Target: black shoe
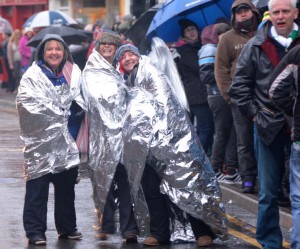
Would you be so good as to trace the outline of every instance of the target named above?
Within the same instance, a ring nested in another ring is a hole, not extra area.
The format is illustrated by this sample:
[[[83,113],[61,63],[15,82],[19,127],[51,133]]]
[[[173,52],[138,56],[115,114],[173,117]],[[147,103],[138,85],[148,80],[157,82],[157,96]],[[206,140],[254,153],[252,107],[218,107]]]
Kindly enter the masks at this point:
[[[126,244],[127,243],[137,243],[138,242],[137,237],[137,235],[132,233],[131,233],[129,234],[125,237]]]
[[[74,231],[74,232],[66,234],[61,234],[59,235],[59,239],[67,239],[74,240],[78,240],[82,238],[82,234],[80,232],[76,231]]]
[[[242,185],[242,192],[245,193],[253,194],[254,192],[254,186],[255,186],[253,182],[251,181],[245,181],[247,182],[243,182]]]
[[[46,237],[42,235],[36,235],[30,238],[29,239],[29,244],[30,244],[38,246],[46,245]]]

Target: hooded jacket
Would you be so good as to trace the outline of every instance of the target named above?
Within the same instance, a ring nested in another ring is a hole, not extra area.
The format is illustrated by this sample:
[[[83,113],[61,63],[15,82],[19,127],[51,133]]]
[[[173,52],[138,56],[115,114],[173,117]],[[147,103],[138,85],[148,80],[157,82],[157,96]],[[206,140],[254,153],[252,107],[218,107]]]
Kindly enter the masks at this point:
[[[258,24],[261,20],[260,14],[257,9],[250,0],[237,0],[232,4],[231,13],[232,11],[231,19],[231,23],[234,28],[224,34],[218,45],[216,56],[215,71],[215,76],[218,87],[226,102],[230,104],[230,98],[227,93],[227,91],[232,82],[233,77],[235,72],[236,66],[237,61],[240,54],[245,45],[248,41],[254,34],[252,31],[251,34],[244,33],[237,29],[235,23],[235,15],[234,10],[239,4],[244,3],[249,5],[256,18]]]
[[[21,133],[21,138],[25,144],[24,153],[24,168],[26,180],[31,180],[50,173],[58,173],[76,166],[80,163],[79,156],[79,151],[75,141],[70,132],[68,126],[70,114],[70,108],[73,101],[80,105],[85,110],[85,105],[80,90],[80,82],[81,72],[77,65],[72,63],[72,58],[67,45],[60,36],[47,34],[37,48],[36,59],[23,76],[21,80],[16,101],[19,118]],[[43,61],[43,54],[45,43],[53,39],[58,40],[64,45],[65,51],[64,64],[61,66],[62,72],[68,84],[54,85],[45,73],[40,65],[39,61]]]

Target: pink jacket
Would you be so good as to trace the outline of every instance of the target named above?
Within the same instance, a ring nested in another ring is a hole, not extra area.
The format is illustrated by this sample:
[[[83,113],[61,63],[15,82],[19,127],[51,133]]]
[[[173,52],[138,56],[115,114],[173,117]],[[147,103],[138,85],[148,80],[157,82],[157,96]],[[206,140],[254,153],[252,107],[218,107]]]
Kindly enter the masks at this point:
[[[30,60],[32,52],[31,49],[27,44],[29,40],[29,38],[25,35],[23,35],[20,40],[19,43],[19,49],[21,56],[21,65],[22,67],[27,66],[30,64]]]

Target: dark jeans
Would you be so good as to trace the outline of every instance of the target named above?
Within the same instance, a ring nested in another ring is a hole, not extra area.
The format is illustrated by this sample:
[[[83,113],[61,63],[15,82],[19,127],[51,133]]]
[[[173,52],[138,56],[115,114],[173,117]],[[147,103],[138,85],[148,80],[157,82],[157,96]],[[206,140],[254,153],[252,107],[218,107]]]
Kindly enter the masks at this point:
[[[160,192],[160,186],[161,180],[155,171],[150,165],[146,164],[145,167],[142,178],[142,185],[143,189],[146,199],[150,215],[150,232],[152,236],[161,242],[168,242],[170,238],[169,217],[169,211],[167,201],[167,197]],[[198,239],[198,237],[207,235],[213,237],[214,237],[213,233],[211,229],[207,224],[202,221],[195,218],[188,214],[188,216],[195,238]]]
[[[279,223],[278,190],[281,184],[282,169],[285,167],[285,147],[290,153],[291,142],[289,134],[283,132],[283,130],[277,135],[271,144],[267,146],[258,136],[256,125],[254,130],[255,136],[255,149],[258,165],[258,178],[259,194],[258,211],[256,237],[258,242],[265,248],[282,249],[282,235]]]
[[[213,117],[212,113],[207,102],[203,104],[199,105],[194,105],[190,106],[191,117],[191,121],[194,125],[195,120],[196,122],[196,132],[199,138],[203,148],[206,154],[210,151],[213,143],[214,128]]]
[[[30,238],[36,235],[44,235],[47,228],[47,207],[49,192],[49,185],[51,181],[54,186],[54,206],[55,204],[54,213],[55,223],[58,234],[66,234],[77,231],[75,205],[75,187],[78,171],[78,167],[76,167],[57,174],[48,174],[43,176],[26,182],[26,190],[23,217],[23,223],[27,238]]]
[[[236,134],[235,130],[231,111],[231,107],[227,104],[222,95],[217,96],[209,97],[208,102],[213,115],[215,130],[214,139],[212,148],[211,163],[213,168],[215,172],[222,169],[224,162],[229,173],[230,172],[234,172],[238,167]]]
[[[138,230],[136,222],[134,216],[131,198],[130,190],[130,186],[128,180],[127,173],[125,167],[121,164],[119,164],[116,169],[114,180],[111,186],[107,197],[103,215],[102,219],[101,232],[106,233],[113,234],[116,229],[115,227],[114,216],[116,208],[115,198],[114,193],[118,198],[119,205],[118,206],[119,210],[120,226],[120,230],[123,237],[126,237],[129,233],[138,234]],[[116,183],[117,187],[116,192],[114,188],[115,187],[114,181]]]
[[[257,164],[254,151],[254,139],[253,126],[253,122],[241,113],[237,106],[233,105],[231,106],[233,118],[236,131],[237,141],[237,148],[239,167],[239,172],[241,176],[243,182],[250,181],[255,182],[257,174]]]

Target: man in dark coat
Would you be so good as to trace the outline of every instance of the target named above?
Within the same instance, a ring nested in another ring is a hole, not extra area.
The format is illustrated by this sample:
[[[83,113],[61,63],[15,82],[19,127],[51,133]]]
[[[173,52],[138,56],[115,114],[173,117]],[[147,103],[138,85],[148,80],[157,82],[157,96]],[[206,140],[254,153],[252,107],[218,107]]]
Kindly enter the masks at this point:
[[[298,11],[295,0],[269,0],[270,18],[258,31],[256,36],[250,40],[242,51],[238,61],[235,75],[231,86],[228,92],[232,102],[237,105],[241,112],[254,122],[254,131],[255,149],[258,165],[258,178],[259,192],[258,215],[256,238],[263,248],[267,248],[282,249],[282,235],[279,223],[278,192],[281,181],[281,174],[285,164],[285,150],[290,151],[291,142],[288,124],[284,113],[273,104],[268,95],[268,85],[271,74],[275,67],[286,53],[290,49],[300,42],[299,29],[299,25],[294,22],[298,15]]]

